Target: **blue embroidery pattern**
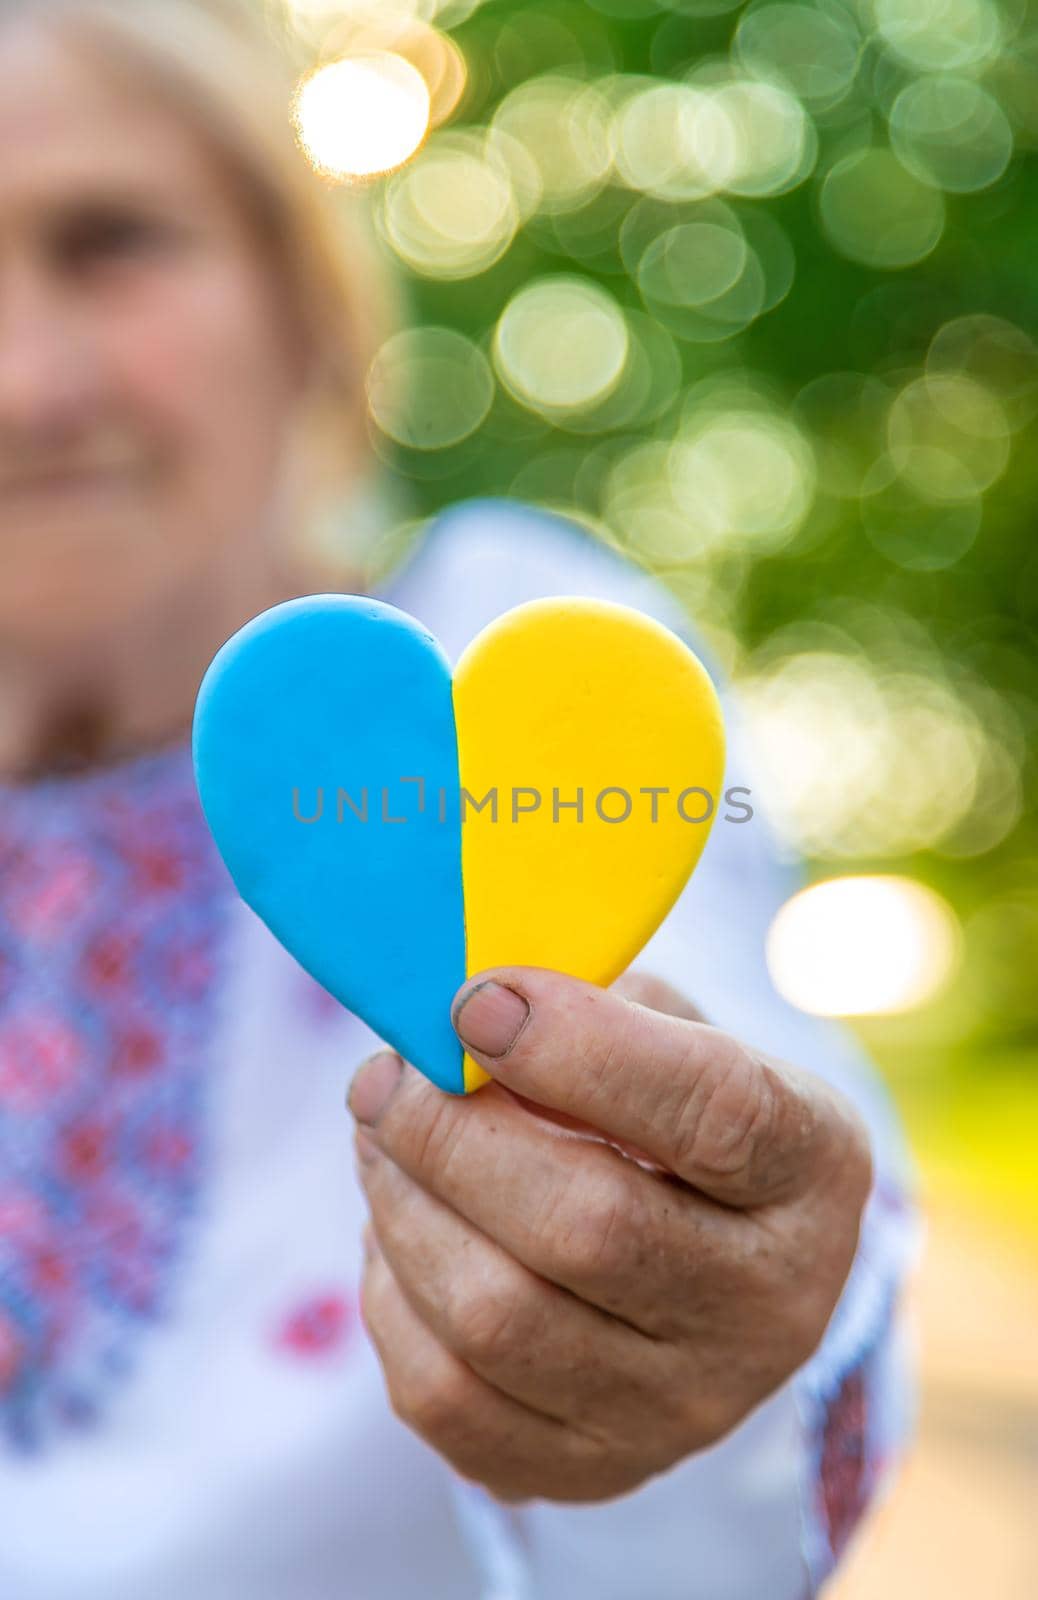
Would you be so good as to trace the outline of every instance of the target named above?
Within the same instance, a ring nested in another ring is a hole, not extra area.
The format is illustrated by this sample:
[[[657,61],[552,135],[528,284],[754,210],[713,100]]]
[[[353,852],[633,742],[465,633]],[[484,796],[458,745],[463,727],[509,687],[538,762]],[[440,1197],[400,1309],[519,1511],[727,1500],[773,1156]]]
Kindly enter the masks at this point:
[[[54,776],[25,786],[0,786],[0,1432],[15,1449],[38,1450],[58,1428],[95,1421],[105,1389],[131,1366],[139,1332],[169,1309],[173,1268],[183,1253],[186,1225],[198,1208],[205,1163],[205,1102],[225,914],[234,892],[204,822],[186,744],[82,774]]]

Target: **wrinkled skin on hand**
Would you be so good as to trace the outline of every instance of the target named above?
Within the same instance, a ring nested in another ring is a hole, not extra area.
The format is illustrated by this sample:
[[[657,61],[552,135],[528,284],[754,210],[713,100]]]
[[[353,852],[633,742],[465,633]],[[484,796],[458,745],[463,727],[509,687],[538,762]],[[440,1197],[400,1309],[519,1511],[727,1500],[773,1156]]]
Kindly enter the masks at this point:
[[[601,1501],[625,1492],[726,1435],[809,1358],[821,1339],[851,1266],[872,1174],[867,1136],[853,1108],[822,1080],[754,1051],[703,1021],[690,1001],[656,978],[629,973],[608,991],[546,969],[508,967],[471,979],[455,998],[454,1026],[494,1081],[469,1097],[447,1097],[389,1051],[363,1065],[351,1086],[358,1168],[371,1212],[361,1306],[397,1414],[465,1476],[505,1500]],[[494,1057],[479,1051],[469,1035],[513,1012],[520,1025],[514,1044]]]

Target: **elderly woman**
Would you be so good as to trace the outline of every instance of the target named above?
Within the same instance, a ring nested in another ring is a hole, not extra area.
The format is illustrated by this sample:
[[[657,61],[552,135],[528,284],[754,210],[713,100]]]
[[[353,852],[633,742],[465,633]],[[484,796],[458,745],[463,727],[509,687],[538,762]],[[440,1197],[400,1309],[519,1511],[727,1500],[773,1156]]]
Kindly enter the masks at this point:
[[[911,1241],[898,1136],[878,1086],[842,1030],[792,1012],[771,990],[762,959],[764,929],[791,887],[761,824],[718,825],[697,878],[645,952],[644,969],[603,992],[546,970],[505,968],[457,996],[454,1026],[495,1081],[466,1100],[444,1097],[315,986],[236,896],[205,827],[191,773],[188,729],[201,672],[224,638],[264,607],[314,586],[296,532],[356,473],[373,290],[290,135],[281,67],[243,12],[208,0],[0,0],[0,1558],[0,1593],[22,1600],[309,1600],[538,1595],[800,1600],[823,1584],[904,1433],[896,1304]],[[495,614],[527,598],[562,591],[625,600],[685,629],[665,590],[570,525],[503,501],[462,506],[376,592],[420,616],[454,654]],[[339,1099],[350,1076],[354,1142]]]

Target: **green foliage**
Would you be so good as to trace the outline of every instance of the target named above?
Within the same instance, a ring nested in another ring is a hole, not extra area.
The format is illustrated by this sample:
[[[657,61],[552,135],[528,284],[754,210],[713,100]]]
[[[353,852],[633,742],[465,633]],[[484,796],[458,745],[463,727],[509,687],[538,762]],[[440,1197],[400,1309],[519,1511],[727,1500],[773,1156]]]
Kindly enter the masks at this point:
[[[407,396],[374,408],[375,441],[417,519],[469,495],[513,493],[570,512],[667,579],[743,688],[761,740],[775,814],[821,875],[872,869],[909,872],[941,888],[963,920],[967,1002],[957,1000],[958,1037],[981,1045],[1033,1037],[1038,1012],[1033,740],[1038,700],[1036,504],[1038,489],[1038,32],[1022,0],[774,0],[735,6],[728,0],[466,0],[440,13],[468,68],[462,101],[411,162],[372,192],[375,221],[405,285],[412,339],[406,346]]]

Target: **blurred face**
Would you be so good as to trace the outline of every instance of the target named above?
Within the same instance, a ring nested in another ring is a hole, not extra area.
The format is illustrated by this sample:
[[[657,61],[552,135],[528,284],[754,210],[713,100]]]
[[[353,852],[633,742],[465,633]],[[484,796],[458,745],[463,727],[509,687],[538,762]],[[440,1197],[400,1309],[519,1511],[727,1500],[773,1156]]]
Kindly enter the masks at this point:
[[[211,584],[215,572],[233,570],[237,552],[260,559],[258,532],[267,522],[303,366],[284,305],[286,297],[236,185],[203,135],[140,74],[102,65],[93,50],[34,24],[0,25],[0,644],[41,647],[106,632],[130,614]]]

